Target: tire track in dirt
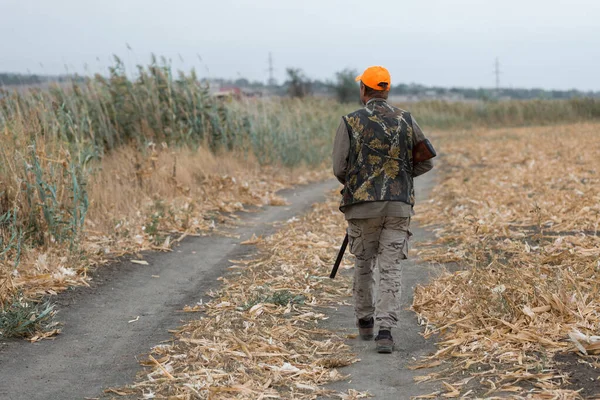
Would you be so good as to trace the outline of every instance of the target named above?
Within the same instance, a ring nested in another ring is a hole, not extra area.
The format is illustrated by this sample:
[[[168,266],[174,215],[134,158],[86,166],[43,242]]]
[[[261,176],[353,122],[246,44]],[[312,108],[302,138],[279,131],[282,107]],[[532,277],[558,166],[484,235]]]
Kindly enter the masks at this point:
[[[148,266],[138,265],[125,261],[100,268],[95,274],[91,288],[77,288],[59,295],[55,300],[61,307],[57,319],[64,324],[63,333],[54,340],[43,341],[33,344],[23,341],[6,341],[0,344],[0,399],[7,400],[63,400],[101,397],[104,388],[122,386],[132,382],[140,368],[137,357],[148,353],[153,346],[172,337],[167,330],[176,328],[194,315],[178,313],[185,305],[192,305],[202,300],[207,300],[206,292],[219,286],[218,278],[224,275],[231,259],[238,259],[252,253],[255,247],[238,245],[253,235],[267,235],[275,231],[274,222],[283,222],[310,209],[311,205],[324,200],[326,192],[338,186],[335,180],[288,189],[277,193],[288,200],[289,205],[281,207],[267,207],[262,211],[244,216],[240,226],[230,232],[239,235],[239,239],[220,236],[211,236],[186,239],[170,253],[144,253]]]

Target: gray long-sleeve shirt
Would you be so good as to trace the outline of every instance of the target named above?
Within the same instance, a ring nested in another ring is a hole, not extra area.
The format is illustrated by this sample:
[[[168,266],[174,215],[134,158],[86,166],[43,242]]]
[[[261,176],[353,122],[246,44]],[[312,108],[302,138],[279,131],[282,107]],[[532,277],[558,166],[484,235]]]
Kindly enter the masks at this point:
[[[343,208],[346,220],[357,219],[375,218],[384,216],[397,217],[409,217],[415,214],[411,205],[403,202],[385,201],[378,202],[367,202],[350,205]],[[333,150],[333,170],[334,174],[340,183],[344,184],[348,166],[348,159],[350,147],[350,137],[345,122],[342,120],[337,130]],[[421,175],[429,171],[433,168],[433,162],[428,160],[414,165],[413,172],[413,177]],[[413,116],[412,120],[413,140],[415,144],[425,139],[425,136]]]

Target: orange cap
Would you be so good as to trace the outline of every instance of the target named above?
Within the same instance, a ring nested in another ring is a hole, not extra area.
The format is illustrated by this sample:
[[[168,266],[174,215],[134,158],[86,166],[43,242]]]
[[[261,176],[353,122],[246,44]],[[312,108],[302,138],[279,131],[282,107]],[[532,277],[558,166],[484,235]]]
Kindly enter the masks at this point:
[[[355,81],[362,81],[364,85],[368,86],[370,88],[381,91],[389,90],[391,85],[391,77],[388,70],[386,68],[379,66],[371,66],[365,70],[362,74],[356,77]]]

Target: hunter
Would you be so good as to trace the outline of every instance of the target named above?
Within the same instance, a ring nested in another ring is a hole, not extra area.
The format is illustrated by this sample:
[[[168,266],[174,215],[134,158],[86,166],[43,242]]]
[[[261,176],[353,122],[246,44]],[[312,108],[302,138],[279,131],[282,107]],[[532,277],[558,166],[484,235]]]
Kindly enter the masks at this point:
[[[387,103],[391,82],[389,71],[381,66],[372,66],[355,79],[360,82],[360,99],[364,107],[343,117],[336,134],[333,153],[333,170],[336,177],[344,186],[340,208],[348,223],[347,231],[350,251],[356,258],[354,273],[353,293],[357,323],[362,340],[372,340],[375,322],[380,328],[375,339],[377,353],[392,353],[394,345],[391,329],[397,326],[400,307],[402,261],[408,257],[408,242],[411,235],[409,227],[415,201],[413,178],[431,170],[434,166],[430,158],[424,161],[420,159],[432,157],[436,154],[415,120],[410,113]],[[426,142],[434,155],[416,158],[414,151],[422,146]],[[377,262],[379,270],[379,280],[377,294],[375,290],[374,268]]]

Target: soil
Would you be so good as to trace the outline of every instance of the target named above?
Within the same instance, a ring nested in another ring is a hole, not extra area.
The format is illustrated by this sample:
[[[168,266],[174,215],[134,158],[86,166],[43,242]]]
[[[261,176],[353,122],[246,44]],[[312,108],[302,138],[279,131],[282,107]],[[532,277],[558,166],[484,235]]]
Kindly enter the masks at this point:
[[[600,367],[595,367],[600,365],[600,356],[585,356],[572,352],[567,353],[559,353],[554,358],[557,369],[560,373],[568,374],[569,384],[564,387],[566,389],[581,390],[580,395],[586,399],[600,399]]]

